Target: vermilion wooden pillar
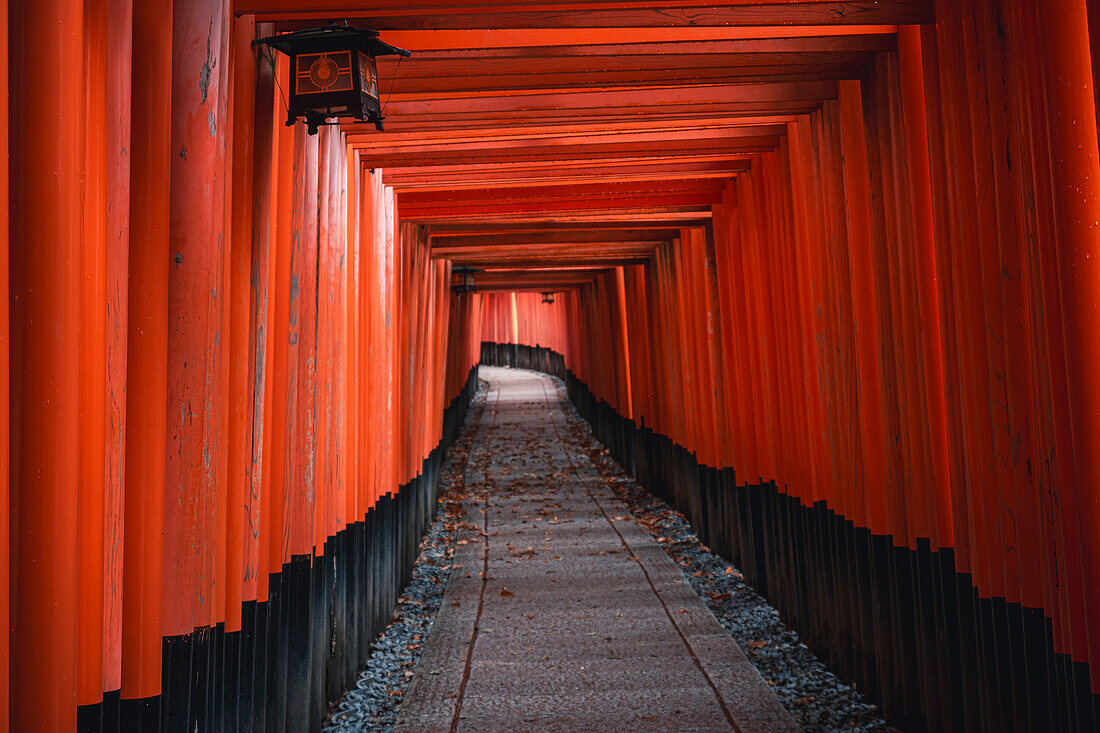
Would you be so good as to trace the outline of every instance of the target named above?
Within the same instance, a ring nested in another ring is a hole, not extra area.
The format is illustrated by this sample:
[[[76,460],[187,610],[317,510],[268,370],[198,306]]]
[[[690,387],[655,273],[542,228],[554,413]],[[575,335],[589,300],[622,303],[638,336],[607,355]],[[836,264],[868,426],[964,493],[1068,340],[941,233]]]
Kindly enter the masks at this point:
[[[315,432],[314,469],[317,503],[314,515],[312,545],[315,556],[322,553],[325,540],[332,528],[331,513],[337,489],[333,471],[336,458],[336,443],[338,438],[337,417],[333,409],[333,392],[340,377],[334,350],[335,334],[339,324],[339,312],[334,306],[343,292],[338,272],[340,255],[333,251],[340,224],[334,195],[339,186],[335,183],[338,164],[335,154],[340,145],[338,127],[327,127],[319,132],[320,145],[318,195],[319,234],[317,251],[316,340],[315,408]]]
[[[777,408],[775,371],[776,367],[773,332],[769,322],[766,296],[769,284],[763,281],[764,266],[761,260],[765,227],[761,201],[760,156],[754,156],[752,172],[739,177],[743,194],[740,198],[742,215],[745,219],[744,257],[742,263],[745,270],[746,294],[750,314],[750,343],[758,345],[758,358],[752,360],[754,367],[755,396],[763,404],[759,414],[758,446],[760,450],[759,475],[765,480],[776,478],[782,457],[777,442],[779,414]]]
[[[106,439],[104,512],[102,518],[104,525],[104,690],[119,691],[121,684],[122,648],[122,603],[124,551],[124,506],[128,328],[131,149],[132,0],[110,0],[107,21],[107,61],[106,94],[107,103],[106,148],[107,203],[106,208],[106,406],[104,417]]]
[[[708,250],[708,232],[699,226],[685,233],[685,240],[691,244],[692,262],[690,276],[690,286],[694,294],[694,317],[698,352],[696,360],[701,405],[700,412],[700,423],[703,429],[702,439],[706,447],[706,465],[717,468],[723,467],[724,443],[722,436],[729,433],[724,407],[724,391],[718,386],[714,342],[720,330],[717,323],[716,304],[717,294],[713,284],[713,258]]]
[[[428,418],[428,430],[423,459],[438,445],[442,436],[442,418],[450,396],[446,391],[447,373],[446,355],[450,338],[450,307],[449,268],[446,262],[442,261],[437,262],[429,260],[433,270],[431,283],[434,307],[433,369],[435,376],[433,381],[428,385],[430,398],[426,410]]]
[[[933,223],[936,241],[945,244],[934,249],[937,284],[938,306],[941,316],[941,342],[944,395],[948,480],[943,484],[951,488],[946,497],[950,509],[952,533],[942,538],[941,544],[951,546],[954,550],[956,569],[968,573],[972,567],[970,533],[969,506],[965,499],[965,451],[959,449],[963,441],[962,405],[959,397],[960,381],[957,374],[962,360],[959,333],[960,327],[951,275],[955,248],[951,246],[953,225],[948,191],[945,185],[950,167],[947,157],[948,141],[941,122],[945,116],[944,107],[947,103],[941,83],[939,43],[936,28],[923,28],[921,32],[921,58],[925,80],[925,102],[928,120],[941,120],[940,124],[928,125],[928,158],[932,180],[937,184],[932,189]]]
[[[377,431],[368,444],[373,456],[377,456],[373,473],[373,491],[370,500],[372,505],[395,485],[398,444],[396,436],[390,429],[393,424],[392,417],[397,410],[399,396],[396,392],[396,315],[393,308],[395,287],[392,277],[394,270],[393,248],[395,223],[387,208],[387,194],[379,171],[369,171],[364,180],[373,191],[370,219],[371,234],[360,230],[365,285],[364,304],[370,318],[368,366],[364,373],[368,390],[378,390],[369,401],[369,417]],[[391,395],[393,399],[382,399],[385,394]]]
[[[296,311],[291,310],[291,272],[292,250],[291,217],[294,195],[297,185],[294,170],[296,139],[301,133],[299,129],[278,124],[276,129],[277,151],[275,174],[277,193],[273,198],[276,217],[272,246],[273,293],[272,359],[272,431],[270,447],[270,488],[262,508],[262,532],[266,534],[266,565],[268,573],[278,573],[289,556],[287,539],[288,483],[294,401],[287,388],[296,373],[297,361],[294,347],[297,342]],[[276,83],[288,84],[289,63],[279,58],[276,71]],[[267,597],[266,575],[261,575],[260,597]]]
[[[931,444],[930,449],[936,497],[934,547],[945,541],[949,542],[953,532],[951,505],[951,479],[948,463],[948,439],[945,394],[941,320],[935,250],[936,239],[929,153],[929,143],[921,30],[917,27],[907,26],[899,29],[900,91],[904,108],[904,119],[909,147],[908,168],[913,199],[913,220],[916,249],[916,276],[920,296],[921,346],[926,379],[928,419]]]
[[[645,265],[631,265],[625,268],[625,281],[628,310],[628,322],[630,326],[629,341],[631,348],[631,357],[629,365],[632,391],[632,405],[636,422],[652,425],[652,407],[653,391],[651,384],[653,372],[650,361],[650,333],[645,298]],[[563,355],[569,352],[563,341],[562,332],[566,315],[566,304],[556,302],[555,327],[556,342],[554,348]],[[567,294],[561,294],[563,299]]]
[[[677,286],[677,276],[682,268],[677,265],[681,257],[681,239],[674,239],[669,246],[661,251],[658,260],[656,296],[661,300],[664,313],[662,341],[666,345],[665,368],[666,386],[663,391],[670,424],[665,428],[676,436],[676,440],[692,449],[696,448],[691,431],[695,424],[690,389],[690,355],[681,297],[682,289]],[[592,361],[592,368],[598,378],[594,380],[597,390],[604,389],[600,382],[604,374],[603,361]],[[589,344],[586,354],[591,361],[601,351],[597,342]],[[599,285],[595,293],[595,312],[599,312]]]
[[[761,426],[755,401],[749,398],[754,384],[752,366],[757,363],[749,336],[750,322],[749,302],[752,296],[747,292],[743,259],[742,219],[737,184],[727,186],[725,198],[727,203],[715,210],[715,234],[721,241],[716,244],[716,258],[721,269],[718,287],[726,293],[723,304],[727,309],[724,325],[728,324],[723,345],[728,348],[727,362],[732,369],[734,393],[731,397],[738,419],[738,426],[733,465],[741,482],[759,480],[761,475],[758,463],[760,452],[757,442],[757,432]]]
[[[84,70],[85,82],[84,117],[85,122],[83,236],[81,257],[80,384],[80,408],[78,500],[79,583],[78,640],[78,706],[99,703],[103,694],[104,551],[106,384],[106,244],[107,178],[106,174],[107,78],[107,25],[108,5],[105,0],[92,0],[84,4]]]
[[[288,377],[287,388],[292,411],[287,415],[293,426],[287,452],[288,528],[289,558],[312,554],[312,526],[315,501],[315,428],[316,320],[318,221],[317,199],[319,135],[307,135],[303,125],[296,125],[295,130],[294,178],[295,188],[292,203],[291,232],[292,241],[291,262],[290,324],[295,340],[291,347],[288,368],[293,370],[294,378]]]
[[[616,267],[615,272],[615,299],[614,306],[616,310],[619,334],[616,346],[621,355],[622,368],[620,374],[620,397],[622,414],[628,418],[633,419],[632,388],[630,376],[630,366],[631,352],[627,326],[629,315],[627,308],[625,286],[624,272],[622,267]]]
[[[1007,194],[999,197],[998,215],[1002,229],[1010,235],[998,237],[998,252],[1003,269],[1010,274],[999,281],[1004,302],[1007,406],[1012,434],[1008,440],[1022,455],[1037,456],[1041,451],[1040,424],[1036,417],[1041,411],[1037,399],[1037,374],[1041,373],[1045,361],[1035,348],[1036,325],[1032,310],[1038,296],[1038,278],[1031,258],[1035,217],[1020,217],[1012,213],[1029,208],[1023,163],[1028,142],[1022,117],[1032,117],[1030,105],[1025,102],[1026,86],[1015,81],[1024,59],[1018,57],[1005,58],[998,55],[995,63],[986,65],[987,82],[994,90],[989,104],[994,117],[996,138],[1010,141],[1010,155],[993,157]],[[1012,510],[1017,532],[1015,558],[1019,565],[1020,601],[1026,608],[1043,608],[1044,561],[1047,556],[1040,544],[1040,482],[1034,470],[1030,470],[1026,462],[1012,464],[1015,485],[1011,504],[1001,504]],[[997,39],[995,7],[984,13],[984,36]],[[1018,671],[1014,673],[1018,680],[1027,678]],[[1010,161],[1020,161],[1021,165],[1008,165]]]
[[[868,165],[859,82],[841,82],[840,95],[841,137],[844,160],[844,177],[848,218],[849,264],[851,275],[853,310],[856,326],[856,339],[859,385],[860,435],[864,470],[860,487],[860,503],[864,509],[855,520],[871,522],[863,526],[882,527],[885,519],[882,491],[886,484],[885,445],[882,421],[883,406],[878,381],[881,369],[876,340],[879,330],[874,298],[874,285],[870,259],[871,225],[869,214],[870,193],[867,169]]]
[[[10,202],[8,136],[9,91],[8,76],[9,59],[8,0],[0,0],[0,547],[10,548],[9,531],[9,429],[10,422],[9,371],[9,206]],[[10,562],[0,563],[0,629],[0,659],[10,660]],[[9,677],[10,662],[0,663],[0,727],[10,730]]]
[[[397,255],[398,229],[395,196],[392,187],[385,186],[378,180],[379,205],[376,225],[379,229],[376,242],[378,249],[375,264],[379,283],[377,312],[381,381],[375,385],[382,395],[393,395],[393,399],[380,400],[379,479],[377,498],[399,487],[398,481],[400,446],[396,428],[399,405],[398,363],[401,357],[399,350],[399,309],[397,279],[402,267]]]
[[[854,352],[853,308],[850,296],[851,287],[847,253],[846,214],[844,206],[844,181],[840,142],[839,101],[825,101],[821,115],[822,137],[819,154],[819,164],[824,173],[823,208],[828,219],[829,235],[825,240],[828,246],[823,278],[834,304],[831,321],[838,349],[830,352],[832,366],[829,386],[836,395],[832,420],[838,436],[832,448],[833,464],[837,480],[832,492],[832,498],[839,513],[851,517],[854,500],[853,488],[856,484],[860,469],[858,456],[859,444],[858,382],[854,361],[845,356]]]
[[[381,212],[378,204],[380,181],[376,181],[374,173],[365,168],[359,168],[359,270],[360,274],[359,297],[357,307],[360,333],[359,358],[361,366],[358,379],[362,384],[358,399],[362,427],[359,436],[360,463],[357,470],[357,481],[362,485],[361,500],[364,513],[373,506],[376,498],[378,455],[377,451],[378,429],[380,424],[379,403],[376,384],[378,367],[381,361],[378,357],[378,322],[376,311],[380,297],[378,290],[379,277],[375,242],[379,232],[377,221]]]
[[[332,472],[340,489],[341,503],[335,504],[333,518],[340,530],[356,520],[357,506],[354,484],[350,481],[350,466],[353,459],[355,426],[358,416],[354,402],[347,400],[351,391],[350,383],[358,377],[353,362],[356,340],[354,329],[355,312],[351,301],[354,284],[352,271],[355,261],[355,208],[358,203],[355,178],[358,174],[357,158],[345,135],[340,134],[334,154],[338,162],[333,174],[335,183],[332,198],[337,207],[338,221],[335,231],[337,255],[340,259],[339,278],[339,293],[341,297],[335,304],[339,317],[339,324],[333,338],[334,369],[337,373],[337,382],[332,399],[338,425],[337,458]]]
[[[427,254],[427,237],[423,226],[409,228],[415,234],[407,243],[413,263],[410,273],[413,288],[414,306],[410,311],[404,327],[408,334],[407,347],[411,353],[411,368],[406,370],[404,377],[406,381],[408,397],[403,415],[408,422],[409,427],[405,434],[407,440],[405,449],[406,468],[398,488],[419,475],[425,424],[424,416],[421,411],[424,405],[425,381],[432,379],[427,359],[432,332],[430,309],[430,269]]]
[[[768,459],[762,473],[765,479],[778,480],[782,468],[786,465],[781,440],[783,424],[783,416],[778,384],[777,334],[774,322],[774,309],[771,303],[771,284],[766,256],[770,240],[768,209],[766,201],[766,184],[762,156],[754,156],[751,178],[746,176],[746,215],[751,216],[749,224],[750,235],[747,265],[749,272],[750,291],[753,295],[754,327],[754,343],[760,343],[759,355],[760,359],[759,385],[764,405],[764,420],[763,443]]]
[[[823,359],[819,349],[825,318],[822,293],[827,283],[819,276],[816,267],[824,249],[824,217],[820,215],[820,171],[815,167],[812,152],[812,120],[806,115],[796,124],[789,124],[791,197],[795,223],[795,245],[790,252],[793,268],[799,329],[798,344],[802,370],[800,377],[806,414],[804,439],[808,447],[807,485],[799,488],[800,497],[808,504],[821,500],[822,484],[827,474],[827,452],[824,447],[829,432],[823,410],[825,400],[820,390],[819,368]]]
[[[725,468],[736,466],[732,459],[733,443],[736,429],[734,416],[730,407],[730,389],[727,371],[726,351],[724,347],[725,331],[729,316],[718,284],[721,278],[718,265],[717,251],[719,247],[713,227],[704,230],[705,238],[704,279],[708,343],[709,375],[714,396],[718,432],[715,437],[717,452],[715,468]]]
[[[348,492],[347,522],[356,522],[361,520],[365,511],[363,492],[366,483],[360,478],[360,461],[365,459],[361,452],[360,439],[364,416],[361,407],[360,310],[360,252],[359,229],[361,205],[361,169],[358,152],[348,144],[346,170],[347,246],[345,306],[347,322],[345,350],[345,364],[346,376],[344,397],[347,413],[347,443],[344,476]]]
[[[952,195],[963,230],[963,242],[976,246],[972,257],[957,257],[956,291],[961,305],[959,315],[969,326],[966,340],[963,379],[968,389],[963,401],[970,409],[965,417],[970,501],[973,508],[975,576],[980,593],[1005,597],[1004,566],[999,556],[1007,541],[999,515],[1000,507],[999,486],[1010,487],[1000,461],[996,460],[1001,435],[994,434],[994,425],[1003,423],[1003,387],[992,378],[999,368],[1003,375],[1003,353],[997,354],[997,342],[1003,337],[1000,314],[988,297],[982,270],[991,271],[990,257],[996,237],[996,222],[992,195],[983,195],[983,189],[991,192],[996,189],[992,172],[982,166],[988,132],[988,115],[981,115],[987,104],[986,90],[977,74],[981,60],[974,45],[971,13],[961,13],[955,28],[963,42],[954,49],[958,54],[947,74],[954,79],[959,99],[952,110],[956,145],[956,167],[959,185]],[[996,670],[981,671],[991,677]],[[966,75],[958,74],[960,68],[966,68]]]
[[[1022,160],[1015,123],[1008,117],[1015,104],[1017,89],[1006,79],[1012,71],[996,51],[1002,21],[993,6],[976,15],[976,29],[983,58],[982,102],[988,109],[989,138],[1012,146],[1008,155],[990,153],[982,160],[984,169],[992,169],[995,231],[997,235],[986,250],[986,280],[994,298],[987,297],[987,310],[995,312],[997,327],[987,329],[991,343],[990,378],[995,386],[994,394],[1005,405],[994,414],[994,425],[1008,424],[1008,431],[996,430],[994,443],[1001,472],[998,476],[998,501],[1003,538],[999,544],[1007,600],[1017,603],[1026,598],[1026,605],[1033,606],[1040,601],[1038,585],[1042,572],[1035,562],[1038,555],[1033,538],[1037,530],[1032,498],[1035,494],[1034,474],[1023,461],[1013,460],[1016,455],[1033,455],[1031,425],[1032,366],[1034,362],[1028,330],[1030,318],[1029,288],[1030,278],[1024,266],[1020,211],[1029,208],[1025,199],[1016,196],[1021,166],[1012,162]]]
[[[284,159],[289,157],[289,130],[280,118],[282,102],[275,89],[287,73],[288,61],[276,55],[273,63],[260,63],[257,74],[258,86],[256,94],[257,130],[254,182],[256,189],[254,225],[254,245],[266,249],[266,315],[262,320],[257,316],[257,329],[264,328],[267,346],[263,353],[264,411],[259,423],[252,430],[262,430],[262,457],[260,482],[253,481],[253,492],[259,489],[260,506],[253,500],[250,512],[259,519],[259,530],[256,538],[257,600],[268,600],[268,576],[279,566],[273,563],[271,530],[274,519],[281,516],[281,512],[272,512],[271,504],[276,501],[275,488],[281,476],[280,458],[275,455],[274,444],[282,433],[278,408],[283,402],[278,391],[281,364],[279,360],[278,341],[280,320],[279,299],[279,255],[284,244],[280,227],[283,223],[282,200],[288,181],[283,182]],[[256,29],[257,34],[274,33],[272,24],[259,24]],[[259,380],[260,347],[258,342],[254,355],[257,360],[254,379]],[[258,255],[253,258],[254,269],[260,259]],[[260,152],[270,150],[270,154]]]
[[[232,190],[228,198],[231,229],[229,239],[229,359],[228,462],[226,515],[225,622],[227,632],[241,629],[241,604],[244,599],[245,550],[250,523],[247,515],[253,478],[259,476],[261,454],[254,442],[254,423],[258,402],[261,417],[263,408],[262,366],[260,382],[256,383],[253,350],[258,347],[254,335],[257,317],[253,300],[266,294],[267,271],[253,266],[256,253],[266,265],[266,250],[257,254],[254,242],[253,146],[256,125],[263,125],[264,120],[256,114],[256,60],[250,43],[254,35],[254,22],[248,17],[234,19],[231,31],[231,56]],[[269,155],[269,146],[260,154]]]
[[[782,271],[773,260],[779,256],[775,249],[785,245],[778,237],[774,194],[773,169],[769,155],[759,155],[754,161],[753,190],[756,219],[755,285],[760,303],[759,312],[759,324],[765,347],[765,362],[768,366],[765,376],[766,388],[770,390],[769,403],[772,414],[770,441],[775,457],[774,470],[768,473],[782,488],[790,477],[789,471],[794,464],[794,445],[790,443],[791,415],[790,393],[786,383],[791,362],[786,358],[786,332],[782,318],[781,301],[772,286],[782,278]]]
[[[226,91],[221,79],[228,60],[221,54],[225,0],[176,3],[173,14],[170,225],[168,377],[168,419],[165,509],[163,632],[166,637],[186,634],[213,621],[223,545],[218,541],[223,520],[218,511],[218,493],[224,490],[225,474],[219,471],[227,437],[220,432],[221,416],[227,406],[227,396],[221,388],[221,371],[224,367],[229,335],[222,333],[222,309],[228,307],[224,286],[225,246],[223,198],[225,179],[224,148],[219,145],[218,127],[230,124],[223,114]]]
[[[163,514],[165,471],[167,369],[169,180],[165,173],[171,165],[170,140],[171,98],[172,25],[165,20],[172,16],[172,1],[135,3],[133,10],[133,54],[144,61],[135,65],[132,81],[133,119],[131,151],[130,228],[127,376],[125,532],[123,575],[122,696],[124,701],[152,697],[161,691],[161,625]],[[156,719],[157,705],[146,711]]]
[[[252,427],[253,466],[259,466],[259,474],[251,476],[247,515],[251,531],[245,538],[245,600],[267,601],[269,564],[267,552],[269,506],[272,494],[273,452],[275,382],[276,252],[278,180],[277,176],[280,157],[280,138],[278,131],[285,128],[278,116],[275,89],[275,70],[270,64],[260,63],[257,72],[254,169],[254,194],[252,280],[253,296],[251,302],[253,322],[250,337],[256,344],[250,348],[250,380],[256,388]],[[258,25],[257,35],[273,33],[272,26]]]
[[[1008,364],[1030,383],[1023,395],[1017,393],[1009,409],[1026,411],[1026,421],[1015,421],[1028,431],[1020,448],[1031,455],[1042,455],[1048,450],[1050,434],[1046,426],[1049,360],[1041,345],[1045,330],[1041,318],[1036,317],[1043,294],[1035,246],[1046,216],[1039,209],[1050,210],[1050,197],[1040,206],[1028,206],[1034,195],[1036,162],[1028,147],[1040,144],[1033,132],[1036,122],[1042,119],[1041,104],[1033,102],[1035,65],[1029,58],[1036,41],[1031,25],[1016,10],[1009,10],[1011,17],[1005,44],[1016,47],[1004,71],[993,67],[987,73],[1001,78],[1000,84],[1009,86],[1008,124],[1019,133],[1011,135],[1009,149],[1015,178],[1011,203],[1017,209],[1030,208],[1030,216],[1016,218],[1012,251],[1013,283],[1004,283],[1016,291],[1012,308],[1018,324],[1011,330],[1022,331],[1008,348],[1012,357]],[[1030,578],[1026,569],[1021,574],[1023,584],[1021,601],[1026,609],[1056,609],[1058,604],[1050,599],[1059,584],[1052,562],[1057,554],[1051,551],[1049,522],[1044,519],[1044,504],[1050,493],[1044,490],[1048,471],[1057,464],[1051,461],[1039,471],[1029,471],[1019,495],[1020,501],[1016,514],[1021,528],[1021,562],[1035,564]],[[1022,35],[1028,39],[1027,48],[1018,43]],[[1029,679],[1028,687],[1036,687]]]
[[[1087,644],[1078,644],[1071,650],[1074,660],[1100,660],[1100,539],[1100,351],[1095,346],[1100,327],[1100,156],[1098,149],[1096,109],[1092,99],[1092,73],[1086,4],[1083,0],[1055,0],[1046,7],[1040,30],[1047,71],[1045,78],[1051,130],[1051,156],[1059,165],[1054,181],[1055,225],[1059,241],[1058,252],[1070,395],[1070,410],[1074,434],[1075,491],[1065,491],[1063,508],[1070,499],[1077,510],[1081,541],[1082,571],[1087,623]],[[1092,674],[1092,693],[1100,693],[1100,674]]]
[[[11,17],[11,36],[18,40],[11,52],[11,130],[16,133],[11,145],[11,243],[12,417],[14,497],[14,588],[12,609],[17,625],[12,632],[11,665],[18,673],[11,678],[12,730],[72,730],[76,725],[77,679],[77,494],[78,480],[80,273],[82,230],[82,171],[84,135],[83,104],[83,75],[72,71],[83,67],[83,3],[78,0],[46,0],[34,3],[15,3]]]
[[[407,417],[408,401],[408,375],[411,370],[406,355],[410,339],[407,324],[408,314],[416,304],[412,297],[409,274],[412,264],[406,242],[412,237],[407,234],[414,226],[410,224],[402,224],[394,221],[393,254],[392,319],[395,328],[392,334],[392,387],[394,418],[393,426],[394,432],[393,438],[394,472],[391,485],[386,490],[399,488],[406,480],[408,436],[411,422]]]

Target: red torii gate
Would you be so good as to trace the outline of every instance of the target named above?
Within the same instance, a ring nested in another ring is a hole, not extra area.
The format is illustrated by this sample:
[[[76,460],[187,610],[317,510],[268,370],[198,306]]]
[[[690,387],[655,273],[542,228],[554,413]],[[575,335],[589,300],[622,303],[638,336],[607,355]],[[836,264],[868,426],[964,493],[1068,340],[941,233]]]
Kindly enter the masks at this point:
[[[906,579],[899,557],[958,597],[954,618],[892,588],[877,608],[898,612],[899,626],[875,623],[864,586],[798,592],[797,545],[732,548],[763,568],[775,602],[808,630],[900,721],[1002,729],[1045,711],[1082,726],[1100,688],[1100,532],[1100,384],[1097,358],[1097,143],[1093,16],[1085,0],[727,2],[440,3],[254,1],[0,0],[5,156],[2,256],[4,377],[0,538],[12,552],[2,571],[0,615],[9,621],[0,718],[14,728],[73,729],[78,715],[183,727],[215,715],[213,692],[189,690],[195,659],[219,669],[239,696],[251,669],[218,667],[217,643],[242,644],[261,607],[288,630],[272,644],[280,660],[310,660],[271,683],[272,715],[289,727],[314,723],[328,679],[346,678],[354,652],[329,666],[310,644],[317,617],[308,575],[349,556],[369,522],[414,521],[409,498],[430,491],[432,463],[457,416],[483,341],[547,348],[560,357],[578,395],[621,419],[619,443],[643,428],[726,477],[726,498],[747,483],[772,527],[850,552],[856,571]],[[388,133],[345,124],[313,137],[281,125],[287,65],[256,56],[252,38],[337,18],[384,31],[413,57],[379,62]],[[902,623],[926,613],[962,651],[950,659]],[[449,263],[474,264],[481,296],[452,295]],[[236,720],[255,720],[270,698],[231,703]],[[359,645],[373,626],[347,605]],[[818,504],[852,525],[813,524]]]

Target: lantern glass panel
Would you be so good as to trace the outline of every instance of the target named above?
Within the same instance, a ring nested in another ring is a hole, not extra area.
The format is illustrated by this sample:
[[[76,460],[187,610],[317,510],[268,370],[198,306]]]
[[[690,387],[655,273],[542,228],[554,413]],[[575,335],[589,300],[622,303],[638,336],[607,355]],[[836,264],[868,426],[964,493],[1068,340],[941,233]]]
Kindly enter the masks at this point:
[[[295,94],[315,94],[353,90],[351,51],[335,51],[333,52],[302,54],[296,57],[296,81]]]
[[[376,99],[379,97],[377,70],[375,59],[362,52],[359,52],[359,70],[360,90],[364,93]]]

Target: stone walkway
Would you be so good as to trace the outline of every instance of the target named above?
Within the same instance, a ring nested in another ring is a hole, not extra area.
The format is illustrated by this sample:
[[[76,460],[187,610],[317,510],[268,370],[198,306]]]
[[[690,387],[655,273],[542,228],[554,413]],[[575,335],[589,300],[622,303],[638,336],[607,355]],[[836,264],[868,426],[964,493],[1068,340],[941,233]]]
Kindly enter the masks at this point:
[[[564,422],[562,389],[552,380],[535,372],[481,367],[481,378],[491,386],[466,471],[466,487],[471,493],[443,603],[398,717],[396,731],[540,731],[785,731],[797,729],[773,693],[683,577],[677,566],[608,489]]]

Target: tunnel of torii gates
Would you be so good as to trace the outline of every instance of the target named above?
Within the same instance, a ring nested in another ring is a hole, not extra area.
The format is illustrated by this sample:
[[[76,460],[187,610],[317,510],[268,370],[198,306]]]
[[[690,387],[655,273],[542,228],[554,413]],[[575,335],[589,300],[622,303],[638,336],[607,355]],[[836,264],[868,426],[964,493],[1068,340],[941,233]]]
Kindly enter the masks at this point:
[[[1094,730],[1100,687],[1100,186],[1095,79],[1100,62],[1100,6],[1087,0],[643,1],[423,0],[0,0],[3,226],[3,479],[2,647],[0,725],[15,730],[309,730],[352,682],[372,639],[386,624],[434,505],[441,456],[462,422],[480,363],[533,367],[565,378],[571,398],[621,465],[687,515],[706,543],[736,564],[823,659],[859,686],[899,728]],[[288,59],[250,41],[335,20],[378,30],[413,56],[378,59],[386,132],[356,123],[284,127]],[[453,266],[475,267],[476,294],[452,288]]]

